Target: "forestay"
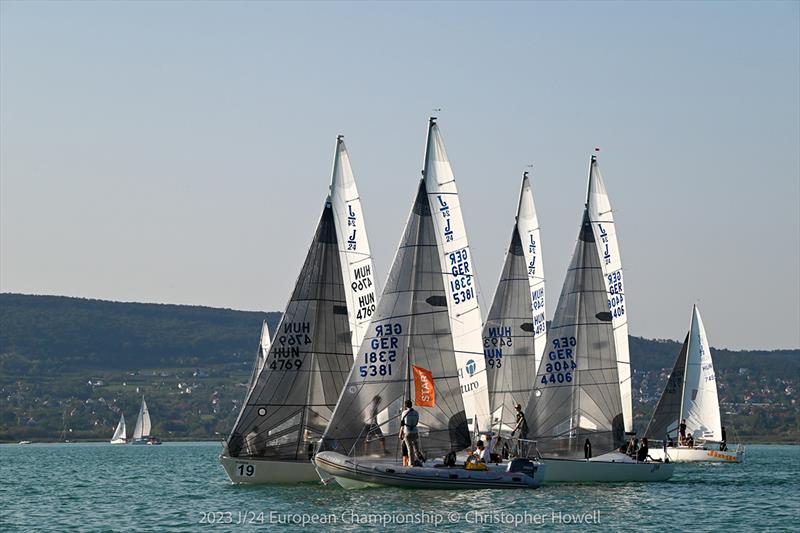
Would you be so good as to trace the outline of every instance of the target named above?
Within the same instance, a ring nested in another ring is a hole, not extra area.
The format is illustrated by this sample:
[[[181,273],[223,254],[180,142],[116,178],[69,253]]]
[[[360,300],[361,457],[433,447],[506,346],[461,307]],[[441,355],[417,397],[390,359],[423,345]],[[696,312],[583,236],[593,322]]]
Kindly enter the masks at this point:
[[[688,343],[685,379],[683,390],[681,417],[686,419],[687,431],[693,434],[695,439],[700,438],[713,441],[721,441],[721,426],[718,395],[711,353],[702,319],[696,304],[693,310]]]
[[[546,341],[544,278],[539,226],[527,171],[523,177],[515,224],[512,231],[511,240],[501,275],[483,332],[483,343],[490,394],[493,429],[506,431],[512,428],[516,422],[515,404],[527,405]]]
[[[275,460],[307,460],[312,452],[313,440],[322,436],[352,363],[352,352],[349,320],[333,211],[330,201],[326,201],[316,232],[290,299],[276,331],[263,369],[246,399],[246,403],[228,440],[228,453],[234,457],[263,457]]]
[[[330,189],[330,194],[339,246],[343,280],[349,314],[350,328],[352,332],[352,350],[354,357],[358,352],[367,327],[376,308],[376,296],[377,292],[374,280],[374,271],[361,203],[350,161],[342,135],[337,137]]]
[[[608,310],[611,314],[615,341],[619,383],[625,429],[626,433],[633,431],[630,357],[629,353],[627,315],[628,306],[625,300],[622,266],[612,208],[596,158],[592,156],[590,165],[587,201],[587,209],[600,259],[607,294]]]
[[[482,320],[477,291],[477,281],[473,259],[469,247],[454,176],[436,120],[433,116],[429,122],[428,135],[423,173],[433,221],[436,241],[441,262],[440,269],[444,276],[445,295],[450,311],[449,320],[466,414],[469,419],[477,422],[477,428],[488,428],[491,420],[486,369],[482,346]]]
[[[661,440],[668,436],[677,439],[679,427],[681,407],[683,396],[684,380],[687,356],[687,349],[689,342],[689,333],[688,333],[656,407],[644,435],[650,439]]]
[[[413,206],[376,311],[323,440],[323,449],[354,456],[372,455],[383,451],[382,438],[389,453],[399,460],[399,418],[403,401],[410,396],[417,401],[409,364],[424,370],[432,377],[435,400],[432,407],[415,406],[420,415],[419,426],[421,446],[429,458],[465,448],[470,442],[463,401],[459,386],[458,369],[450,325],[447,294],[440,264],[440,252],[424,179],[420,184]]]

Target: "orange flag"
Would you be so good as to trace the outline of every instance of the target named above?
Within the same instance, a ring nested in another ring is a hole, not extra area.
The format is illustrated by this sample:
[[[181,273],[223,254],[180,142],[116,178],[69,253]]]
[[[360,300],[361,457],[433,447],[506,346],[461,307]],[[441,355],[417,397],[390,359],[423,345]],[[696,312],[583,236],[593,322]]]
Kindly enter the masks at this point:
[[[433,376],[431,372],[424,368],[412,365],[412,369],[414,374],[415,390],[415,402],[417,406],[428,407],[435,407],[435,389]]]

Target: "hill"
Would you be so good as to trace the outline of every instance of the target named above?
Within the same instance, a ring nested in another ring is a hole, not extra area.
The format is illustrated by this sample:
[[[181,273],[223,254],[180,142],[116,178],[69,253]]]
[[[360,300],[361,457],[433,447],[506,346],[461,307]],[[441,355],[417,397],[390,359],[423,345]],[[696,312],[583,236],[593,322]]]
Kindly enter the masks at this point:
[[[157,434],[167,438],[221,438],[234,421],[248,380],[262,322],[266,318],[273,332],[281,314],[239,311],[196,306],[112,302],[68,297],[0,294],[0,440],[108,438],[121,412],[127,413],[132,426],[141,396],[146,394]],[[725,420],[745,437],[779,441],[798,440],[800,429],[796,393],[800,371],[800,350],[760,351],[733,351],[712,349]],[[677,341],[645,339],[630,337],[636,427],[643,430],[681,346]]]

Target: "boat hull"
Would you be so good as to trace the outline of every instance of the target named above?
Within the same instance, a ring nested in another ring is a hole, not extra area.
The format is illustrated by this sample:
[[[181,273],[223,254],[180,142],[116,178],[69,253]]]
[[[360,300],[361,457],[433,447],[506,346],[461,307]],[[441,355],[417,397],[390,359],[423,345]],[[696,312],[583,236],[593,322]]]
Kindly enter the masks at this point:
[[[648,482],[665,481],[672,477],[675,466],[671,463],[648,463],[597,461],[544,458],[542,460],[545,466],[544,483],[584,483],[607,482]]]
[[[456,489],[511,488],[538,488],[544,469],[538,464],[536,473],[532,476],[517,472],[501,472],[493,470],[468,470],[460,468],[410,467],[399,466],[395,464],[375,461],[359,461],[335,452],[319,452],[314,459],[316,466],[322,471],[335,478],[336,482],[344,488],[363,488],[377,486],[389,486],[407,488],[440,489],[452,490]]]
[[[261,459],[232,458],[221,454],[219,459],[226,473],[232,482],[238,484],[287,484],[313,482],[319,482],[320,478],[311,462],[272,461]]]
[[[110,444],[116,445],[123,444],[127,444],[127,441],[124,439],[115,439],[117,440],[112,440],[111,439]]]
[[[741,463],[744,459],[744,449],[739,447],[733,450],[721,451],[710,449],[695,448],[669,447],[667,450],[667,455],[672,463],[704,462]],[[653,459],[664,459],[664,451],[662,447],[657,449],[651,449],[649,453]]]

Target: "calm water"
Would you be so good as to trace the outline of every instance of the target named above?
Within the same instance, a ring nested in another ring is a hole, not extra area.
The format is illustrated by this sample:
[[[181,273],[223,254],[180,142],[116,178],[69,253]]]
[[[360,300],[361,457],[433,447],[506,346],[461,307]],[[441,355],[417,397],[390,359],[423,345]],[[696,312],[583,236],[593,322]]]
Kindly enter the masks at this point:
[[[251,487],[231,486],[216,458],[221,447],[216,443],[170,443],[160,446],[113,446],[106,444],[0,445],[0,531],[63,530],[107,531],[296,530],[305,528],[285,521],[336,520],[335,526],[310,524],[304,529],[378,530],[381,521],[425,520],[425,524],[387,524],[389,530],[506,531],[515,525],[475,523],[477,519],[500,521],[527,520],[519,529],[603,530],[738,531],[758,530],[797,531],[800,508],[800,446],[749,445],[744,465],[679,465],[673,480],[664,483],[642,484],[547,486],[531,491],[422,491],[387,489],[352,491],[323,486]],[[599,511],[599,524],[580,525],[565,523],[571,516]],[[478,518],[475,511],[496,513]],[[395,511],[415,514],[398,516]],[[237,524],[242,518],[253,523]]]

